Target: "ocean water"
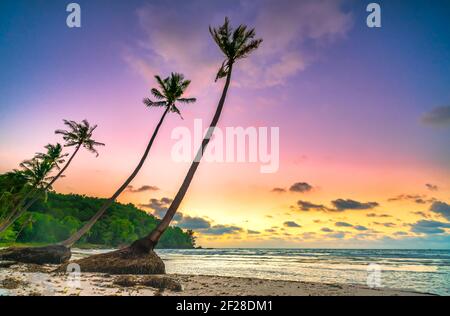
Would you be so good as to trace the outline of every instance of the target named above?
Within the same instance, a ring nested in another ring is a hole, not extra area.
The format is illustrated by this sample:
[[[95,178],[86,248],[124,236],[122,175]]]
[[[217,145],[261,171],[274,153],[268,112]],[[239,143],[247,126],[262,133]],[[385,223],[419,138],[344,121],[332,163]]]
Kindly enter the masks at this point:
[[[165,249],[156,251],[165,262],[167,273],[232,276],[237,277],[254,277],[266,279],[285,280],[368,285],[368,281],[377,286],[417,291],[442,295],[450,295],[450,250],[408,250],[328,249],[203,249],[173,250]],[[74,257],[84,256],[91,253],[106,252],[103,250],[74,250]]]

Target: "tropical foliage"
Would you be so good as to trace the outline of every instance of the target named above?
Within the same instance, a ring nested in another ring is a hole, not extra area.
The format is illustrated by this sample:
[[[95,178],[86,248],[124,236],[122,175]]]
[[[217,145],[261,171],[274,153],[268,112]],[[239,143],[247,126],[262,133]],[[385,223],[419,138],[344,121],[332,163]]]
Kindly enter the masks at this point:
[[[49,193],[47,201],[38,201],[0,236],[0,242],[37,243],[55,243],[67,238],[91,218],[102,204],[104,199],[95,198],[72,194],[68,195],[53,193]],[[130,204],[113,203],[108,211],[78,243],[83,244],[90,244],[108,247],[116,247],[130,243],[136,239],[143,236],[157,225],[158,219]],[[161,239],[160,248],[191,248],[196,244],[192,232],[182,230],[177,227],[170,227]],[[6,176],[0,174],[0,179]]]

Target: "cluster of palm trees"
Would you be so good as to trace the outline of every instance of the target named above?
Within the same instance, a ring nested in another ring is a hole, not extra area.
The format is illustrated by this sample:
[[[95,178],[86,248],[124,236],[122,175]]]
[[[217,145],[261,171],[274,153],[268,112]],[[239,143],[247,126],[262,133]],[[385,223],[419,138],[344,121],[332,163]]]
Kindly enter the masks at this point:
[[[154,230],[143,238],[134,242],[130,247],[134,252],[147,253],[153,250],[164,232],[169,226],[181,203],[187,191],[199,165],[203,154],[217,125],[222,112],[230,85],[233,67],[237,61],[246,57],[260,46],[262,39],[255,39],[255,29],[248,29],[246,25],[241,25],[234,29],[230,26],[229,19],[225,18],[224,24],[217,28],[209,28],[212,37],[223,54],[225,58],[216,76],[216,81],[226,77],[222,94],[210,126],[179,190],[165,215]],[[65,141],[65,146],[76,146],[69,159],[65,162],[66,154],[62,154],[62,148],[60,144],[47,146],[47,153],[37,155],[31,160],[22,164],[23,170],[17,172],[26,177],[30,188],[8,217],[0,227],[0,233],[19,217],[54,184],[57,179],[61,177],[81,147],[96,153],[95,147],[103,144],[92,140],[92,134],[96,126],[91,127],[88,122],[84,120],[81,124],[71,121],[64,121],[70,131],[59,130],[55,133],[62,134]],[[163,80],[160,76],[154,76],[160,89],[150,89],[154,99],[145,98],[143,102],[147,107],[163,107],[164,111],[149,141],[146,149],[135,169],[126,180],[109,199],[105,201],[95,215],[78,231],[69,238],[59,244],[69,248],[83,236],[107,210],[118,197],[130,184],[142,167],[148,155],[159,130],[169,112],[181,115],[179,104],[186,104],[195,102],[196,98],[183,98],[184,94],[191,82],[178,73],[173,73]],[[54,177],[48,176],[53,169],[60,170]]]
[[[70,130],[56,130],[55,134],[62,134],[65,142],[65,147],[69,147],[76,146],[66,163],[65,159],[70,155],[67,153],[63,154],[63,146],[58,143],[54,145],[51,144],[45,145],[46,153],[37,153],[32,159],[24,161],[20,165],[21,169],[12,171],[9,175],[18,179],[23,188],[22,196],[0,225],[0,234],[8,228],[39,199],[46,195],[56,181],[61,178],[81,148],[82,147],[99,156],[95,146],[103,146],[105,145],[92,139],[92,135],[97,126],[91,126],[87,120],[84,120],[80,123],[73,121],[64,120],[64,124],[68,126]],[[53,170],[58,170],[57,175],[51,176]]]

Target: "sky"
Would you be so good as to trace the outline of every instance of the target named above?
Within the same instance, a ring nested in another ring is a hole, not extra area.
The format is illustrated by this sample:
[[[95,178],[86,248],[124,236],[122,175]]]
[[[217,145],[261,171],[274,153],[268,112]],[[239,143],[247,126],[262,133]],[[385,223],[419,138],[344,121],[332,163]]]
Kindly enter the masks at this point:
[[[208,33],[208,27],[221,25],[225,16],[230,17],[232,25],[247,24],[264,40],[260,48],[249,57],[235,64],[231,88],[218,127],[279,127],[279,169],[273,173],[261,173],[258,162],[224,163],[203,161],[181,206],[175,224],[196,231],[199,244],[205,247],[296,247],[367,248],[448,248],[450,244],[450,39],[449,3],[445,1],[378,1],[381,7],[382,28],[369,28],[366,23],[368,0],[311,1],[232,0],[228,1],[192,0],[186,1],[77,1],[81,8],[81,28],[67,28],[66,1],[7,1],[0,2],[0,173],[12,170],[48,143],[63,142],[53,131],[63,127],[63,119],[85,120],[98,125],[93,138],[106,144],[98,158],[86,151],[80,152],[64,177],[53,186],[57,192],[109,197],[129,175],[138,162],[163,110],[146,108],[141,101],[156,84],[154,75],[168,76],[172,72],[181,72],[192,82],[185,96],[198,98],[195,104],[181,105],[182,117],[172,113],[164,123],[144,167],[128,189],[119,198],[120,202],[134,204],[159,217],[163,215],[189,168],[189,162],[174,161],[172,151],[176,141],[171,135],[179,126],[194,131],[194,120],[202,120],[205,129],[213,116],[224,82],[213,80],[224,58]]]

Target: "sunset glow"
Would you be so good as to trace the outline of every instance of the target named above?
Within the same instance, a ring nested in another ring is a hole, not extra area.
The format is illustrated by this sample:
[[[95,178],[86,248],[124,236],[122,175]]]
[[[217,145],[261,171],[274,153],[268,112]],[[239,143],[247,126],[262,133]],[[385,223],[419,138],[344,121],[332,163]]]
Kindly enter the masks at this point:
[[[193,132],[194,120],[201,119],[205,127],[211,121],[223,86],[223,81],[213,82],[222,57],[210,38],[207,26],[221,24],[225,15],[233,21],[253,25],[264,42],[256,53],[238,63],[218,127],[279,127],[279,170],[274,173],[260,173],[260,163],[219,163],[203,161],[179,210],[184,217],[173,224],[195,231],[202,247],[260,247],[401,248],[447,248],[450,244],[450,133],[448,117],[432,118],[433,110],[450,105],[450,41],[448,16],[436,7],[416,11],[395,1],[384,1],[384,25],[379,30],[366,27],[365,4],[359,1],[276,1],[198,1],[187,4],[164,1],[120,1],[115,2],[79,1],[85,13],[81,29],[70,29],[64,26],[66,12],[54,2],[26,3],[0,11],[0,173],[12,170],[48,143],[62,141],[53,131],[62,127],[62,119],[87,120],[96,124],[95,139],[106,144],[98,157],[83,151],[62,179],[54,187],[55,191],[108,198],[123,182],[137,164],[163,110],[144,107],[142,100],[155,85],[154,75],[168,76],[172,72],[180,72],[193,81],[186,95],[198,98],[196,103],[181,106],[182,117],[170,113],[142,170],[118,201],[133,204],[158,217],[169,207],[163,198],[173,199],[189,167],[189,163],[174,161],[171,152],[176,141],[171,134],[176,127],[184,126]]]

